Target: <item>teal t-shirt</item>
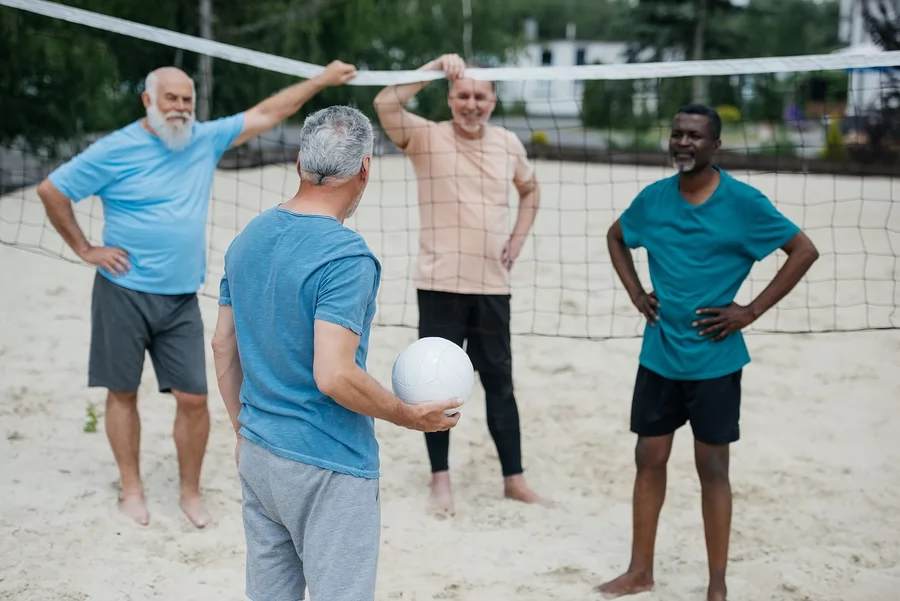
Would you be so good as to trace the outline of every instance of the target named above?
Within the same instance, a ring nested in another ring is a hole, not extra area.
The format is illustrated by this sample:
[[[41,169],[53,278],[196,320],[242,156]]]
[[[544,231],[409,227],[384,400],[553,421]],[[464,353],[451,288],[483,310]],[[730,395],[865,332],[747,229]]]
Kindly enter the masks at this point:
[[[360,478],[378,478],[380,471],[379,451],[373,418],[345,408],[319,390],[314,377],[314,324],[317,318],[345,327],[361,337],[356,352],[356,364],[365,371],[371,326],[375,314],[382,267],[361,236],[331,217],[293,213],[276,205],[252,219],[231,244],[225,255],[225,272],[221,280],[219,305],[232,306],[238,348],[244,377],[240,392],[242,435],[276,455]]]
[[[691,326],[694,321],[706,316],[697,316],[695,310],[706,307],[724,307],[732,302],[755,262],[761,260],[785,244],[799,232],[799,227],[781,213],[762,192],[719,169],[721,176],[717,189],[705,203],[698,205],[689,204],[679,192],[677,175],[656,182],[644,188],[619,218],[626,246],[632,249],[642,247],[647,250],[651,283],[659,302],[658,315],[660,319],[653,327],[646,324],[639,362],[645,367],[667,378],[679,380],[711,379],[735,372],[751,361],[742,333],[735,333],[718,342],[709,342],[713,335],[699,336],[702,328]]]

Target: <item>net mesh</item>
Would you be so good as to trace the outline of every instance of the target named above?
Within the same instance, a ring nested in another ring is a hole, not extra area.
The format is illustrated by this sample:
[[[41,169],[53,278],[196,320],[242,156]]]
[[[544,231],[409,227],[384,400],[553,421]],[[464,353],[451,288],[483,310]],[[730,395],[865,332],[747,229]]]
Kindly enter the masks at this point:
[[[590,65],[610,51],[601,45],[574,52],[573,67],[491,69],[500,101],[491,121],[518,136],[537,172],[542,202],[532,230],[511,273],[511,333],[594,338],[640,336],[644,324],[618,280],[607,253],[606,230],[644,186],[672,173],[666,153],[669,123],[677,107],[700,93],[724,118],[723,145],[717,163],[734,176],[758,188],[810,235],[822,256],[794,291],[753,325],[748,331],[812,332],[900,327],[900,160],[899,53],[727,61],[688,61],[654,65],[638,64]],[[49,222],[34,186],[49,172],[99,136],[143,115],[137,99],[146,72],[161,64],[198,65],[195,51],[216,57],[210,119],[243,110],[281,88],[318,72],[320,67],[134,24],[50,3],[1,0],[0,17],[16,90],[4,99],[3,113],[19,116],[14,125],[5,120],[1,158],[0,239],[1,243],[80,263]],[[295,163],[302,114],[332,103],[353,104],[371,116],[378,132],[371,181],[359,209],[346,225],[362,233],[384,266],[376,324],[414,327],[417,323],[415,282],[421,220],[416,174],[410,161],[378,128],[371,100],[383,85],[422,79],[414,72],[363,71],[353,85],[326,91],[307,104],[298,116],[223,156],[213,183],[207,231],[208,268],[201,294],[216,298],[227,245],[254,216],[295,194],[298,184]],[[756,264],[736,300],[746,304],[766,287],[786,257],[779,252]],[[409,108],[436,121],[448,118],[445,82],[436,77]],[[75,204],[76,218],[91,243],[102,244],[103,212],[101,199],[92,197]],[[634,259],[641,280],[649,287],[646,254],[638,250]],[[506,224],[510,232],[516,219],[518,197],[510,190]]]

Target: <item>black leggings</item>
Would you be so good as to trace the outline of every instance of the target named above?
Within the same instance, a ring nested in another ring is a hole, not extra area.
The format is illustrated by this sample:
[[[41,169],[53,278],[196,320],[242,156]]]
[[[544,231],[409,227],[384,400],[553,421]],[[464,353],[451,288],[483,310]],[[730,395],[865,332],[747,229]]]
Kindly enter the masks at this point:
[[[523,473],[519,416],[513,389],[510,335],[510,295],[463,294],[418,290],[419,326],[419,337],[443,337],[461,346],[466,341],[466,350],[485,390],[487,426],[496,446],[504,477]],[[424,434],[433,473],[448,470],[450,431]]]

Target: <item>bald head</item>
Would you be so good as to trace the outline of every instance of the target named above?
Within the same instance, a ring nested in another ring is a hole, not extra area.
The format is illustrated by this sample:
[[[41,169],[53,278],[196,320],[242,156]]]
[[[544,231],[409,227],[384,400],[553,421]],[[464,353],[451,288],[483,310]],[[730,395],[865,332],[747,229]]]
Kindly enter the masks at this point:
[[[194,117],[193,111],[195,90],[193,80],[181,69],[167,66],[158,68],[148,74],[145,81],[145,90],[141,93],[142,101],[147,111],[148,123],[151,129],[169,149],[180,150],[190,142]]]

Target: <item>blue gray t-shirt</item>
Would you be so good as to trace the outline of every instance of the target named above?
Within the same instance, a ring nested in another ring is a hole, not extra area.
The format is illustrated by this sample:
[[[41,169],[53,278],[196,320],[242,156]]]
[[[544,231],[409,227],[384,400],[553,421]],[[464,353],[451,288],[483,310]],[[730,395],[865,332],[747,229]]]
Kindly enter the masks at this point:
[[[121,286],[139,291],[160,294],[184,294],[197,292],[206,279],[206,230],[209,200],[217,163],[243,129],[244,113],[228,117],[194,124],[192,138],[188,146],[179,152],[168,149],[159,138],[146,131],[138,120],[99,139],[48,176],[51,183],[73,202],[95,195],[102,199],[104,217],[103,244],[120,248],[128,252],[131,268],[126,274],[119,276],[98,268],[99,273]]]
[[[345,408],[318,390],[313,373],[315,319],[325,320],[347,328],[360,336],[355,363],[365,370],[370,330],[375,311],[382,267],[361,236],[332,217],[294,213],[278,206],[268,210],[253,219],[232,242],[225,256],[225,272],[221,281],[219,304],[232,306],[239,352],[244,377],[241,389],[241,435],[277,455],[330,470],[364,478],[379,478],[379,447],[375,436],[374,419]]]
[[[718,187],[707,201],[699,205],[688,204],[679,191],[677,175],[656,182],[643,189],[619,218],[625,243],[628,248],[642,247],[647,249],[651,282],[660,305],[657,312],[660,319],[653,328],[648,323],[644,330],[640,361],[645,367],[667,378],[681,380],[697,380],[717,378],[739,370],[751,360],[742,333],[735,333],[718,342],[709,342],[714,335],[698,336],[702,328],[691,326],[694,321],[710,315],[695,315],[696,309],[727,306],[732,302],[754,264],[785,244],[799,232],[799,227],[779,212],[769,199],[758,190],[719,169],[721,177]]]

